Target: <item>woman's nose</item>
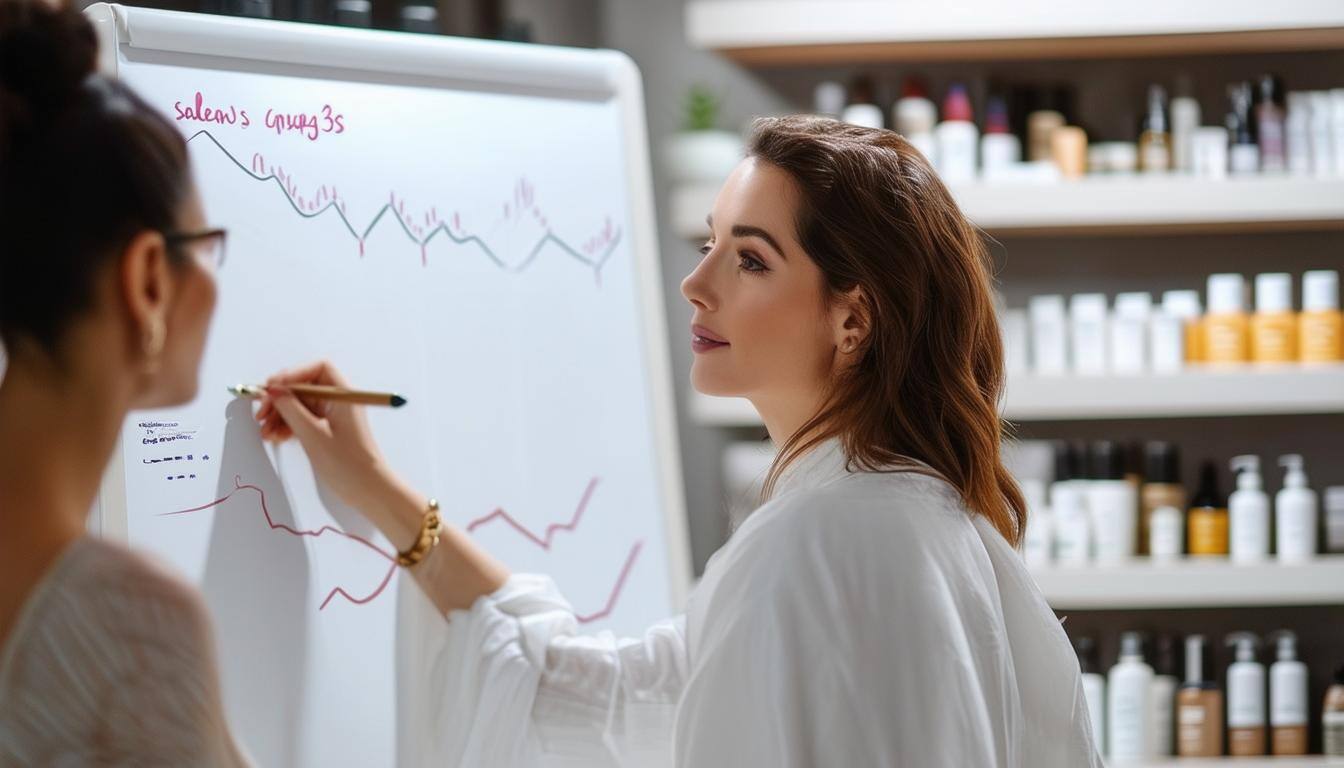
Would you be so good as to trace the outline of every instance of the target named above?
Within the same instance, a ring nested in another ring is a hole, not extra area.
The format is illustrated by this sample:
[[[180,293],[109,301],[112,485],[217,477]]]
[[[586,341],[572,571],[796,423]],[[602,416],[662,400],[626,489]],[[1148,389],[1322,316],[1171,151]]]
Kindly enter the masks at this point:
[[[700,309],[712,311],[716,304],[710,284],[710,273],[714,259],[714,253],[712,252],[700,261],[695,268],[683,280],[681,284],[681,291],[684,297],[693,305]]]

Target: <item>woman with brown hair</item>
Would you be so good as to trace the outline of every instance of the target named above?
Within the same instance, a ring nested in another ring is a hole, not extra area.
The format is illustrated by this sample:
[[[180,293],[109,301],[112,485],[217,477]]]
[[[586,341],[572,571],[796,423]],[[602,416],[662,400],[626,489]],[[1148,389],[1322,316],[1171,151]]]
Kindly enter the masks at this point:
[[[39,0],[0,0],[0,233],[0,337],[9,358],[0,383],[0,766],[235,766],[248,764],[225,719],[210,621],[201,595],[163,564],[87,533],[86,521],[129,411],[188,403],[197,393],[199,367],[216,300],[215,271],[223,260],[225,232],[209,226],[192,177],[186,143],[176,127],[122,83],[96,74],[97,38],[83,14]]]
[[[433,506],[387,468],[357,408],[299,402],[285,387],[296,382],[345,383],[327,363],[277,376],[257,415],[270,439],[299,438],[319,475],[404,550],[409,570],[443,618],[398,661],[417,697],[402,718],[401,746],[412,765],[682,765],[1007,766],[1025,768],[1098,766],[1078,666],[1060,624],[1039,594],[1016,552],[1027,517],[1022,495],[1001,462],[1003,362],[984,247],[924,158],[897,134],[812,117],[758,120],[747,157],[729,177],[715,203],[702,260],[681,286],[694,309],[692,382],[701,393],[749,397],[779,449],[759,506],[710,561],[684,615],[655,626],[640,640],[579,635],[573,612],[548,579],[512,574],[455,528],[440,529]]]

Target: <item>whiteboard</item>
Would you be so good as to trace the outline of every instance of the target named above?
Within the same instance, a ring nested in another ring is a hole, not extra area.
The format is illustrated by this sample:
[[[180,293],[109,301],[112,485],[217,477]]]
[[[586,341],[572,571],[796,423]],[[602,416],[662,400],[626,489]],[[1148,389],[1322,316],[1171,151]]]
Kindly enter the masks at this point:
[[[321,357],[332,359],[362,388],[398,391],[410,401],[403,409],[371,409],[372,428],[394,467],[443,506],[445,515],[517,571],[551,573],[587,629],[634,633],[679,609],[690,578],[639,74],[623,54],[310,26],[99,5],[88,9],[103,36],[102,63],[170,117],[186,138],[210,223],[229,229],[228,257],[217,277],[220,297],[202,365],[200,396],[187,407],[131,415],[100,495],[97,529],[163,556],[201,587],[214,614],[228,715],[245,746],[262,765],[390,765],[395,754],[397,589],[417,589],[390,565],[390,544],[318,486],[300,448],[263,446],[246,403],[230,400],[225,385],[259,381],[279,369]]]

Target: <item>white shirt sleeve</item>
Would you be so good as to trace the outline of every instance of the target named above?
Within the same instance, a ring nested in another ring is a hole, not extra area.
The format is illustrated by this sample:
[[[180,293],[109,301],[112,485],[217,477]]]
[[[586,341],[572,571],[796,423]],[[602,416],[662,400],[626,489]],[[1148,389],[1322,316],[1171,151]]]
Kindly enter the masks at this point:
[[[620,639],[608,632],[583,636],[572,610],[547,576],[515,575],[496,593],[480,598],[470,610],[452,612],[446,621],[415,586],[408,581],[399,594],[398,713],[398,763],[412,767],[481,766],[508,768],[527,766],[667,765],[675,709],[688,674],[684,617],[653,625],[641,639]]]

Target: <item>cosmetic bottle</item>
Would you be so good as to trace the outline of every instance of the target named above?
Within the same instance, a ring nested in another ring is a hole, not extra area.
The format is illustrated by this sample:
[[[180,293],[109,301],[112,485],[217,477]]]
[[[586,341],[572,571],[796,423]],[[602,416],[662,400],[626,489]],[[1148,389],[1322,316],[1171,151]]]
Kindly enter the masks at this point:
[[[1279,77],[1266,73],[1257,80],[1257,97],[1254,107],[1254,115],[1259,152],[1261,172],[1280,173],[1287,170],[1287,159],[1285,141],[1286,126],[1285,126],[1286,114],[1282,85]]]
[[[1265,754],[1266,736],[1265,667],[1256,660],[1256,649],[1259,643],[1258,639],[1253,633],[1239,632],[1231,635],[1226,639],[1227,645],[1235,648],[1235,662],[1229,666],[1227,674],[1227,713],[1229,752],[1232,756],[1259,756]]]
[[[1228,511],[1217,484],[1217,467],[1211,462],[1206,461],[1201,465],[1200,480],[1188,517],[1187,546],[1191,557],[1220,557],[1228,555]]]
[[[1031,355],[1035,374],[1043,376],[1062,375],[1068,371],[1068,351],[1070,328],[1063,297],[1059,295],[1040,295],[1031,297],[1028,308],[1031,330]]]
[[[1102,754],[1106,754],[1106,717],[1105,712],[1106,690],[1106,680],[1097,662],[1097,651],[1095,643],[1091,637],[1080,637],[1073,643],[1079,660],[1083,689],[1086,701],[1096,749]]]
[[[1177,754],[1181,757],[1217,757],[1223,755],[1223,696],[1213,672],[1213,658],[1205,638],[1201,635],[1190,635],[1185,640],[1185,681],[1177,695]]]
[[[850,91],[850,103],[842,112],[841,118],[844,122],[863,127],[878,128],[883,128],[883,110],[875,104],[875,90],[872,80],[864,75],[853,79]]]
[[[1299,320],[1293,310],[1292,295],[1292,277],[1287,273],[1262,273],[1255,277],[1255,313],[1251,320],[1251,360],[1258,364],[1279,364],[1294,363],[1298,360],[1297,335]]]
[[[1273,634],[1276,650],[1276,660],[1269,668],[1269,714],[1271,755],[1306,755],[1308,745],[1308,671],[1306,665],[1297,658],[1296,635],[1289,630],[1281,630]]]
[[[1322,715],[1324,754],[1330,757],[1344,757],[1344,665],[1335,670],[1332,683],[1326,692],[1323,703]]]
[[[1269,499],[1262,487],[1258,456],[1244,455],[1235,457],[1230,462],[1231,468],[1236,475],[1236,490],[1231,495],[1228,502],[1229,520],[1230,552],[1231,562],[1238,564],[1248,564],[1261,562],[1267,558],[1269,553],[1270,527]]]
[[[1070,349],[1074,373],[1081,375],[1105,375],[1107,366],[1107,340],[1108,310],[1106,296],[1100,293],[1073,294],[1070,300],[1069,312],[1071,345]]]
[[[1332,486],[1325,489],[1324,516],[1324,551],[1329,554],[1344,554],[1344,486]]]
[[[1245,312],[1245,287],[1243,275],[1237,274],[1212,274],[1208,279],[1208,313],[1204,320],[1205,361],[1210,364],[1221,365],[1246,363],[1249,356],[1249,322]]]
[[[1083,479],[1081,452],[1072,444],[1063,440],[1054,442],[1055,460],[1055,480],[1050,489],[1050,504],[1054,520],[1055,540],[1055,563],[1064,566],[1078,566],[1087,564],[1091,560],[1092,542],[1092,528],[1087,511],[1085,496],[1087,481]]]
[[[1315,491],[1309,487],[1302,455],[1291,454],[1279,457],[1279,464],[1286,469],[1283,487],[1275,497],[1276,552],[1279,561],[1285,563],[1302,563],[1314,558],[1317,552],[1318,499]]]
[[[1006,169],[1021,161],[1021,145],[1019,139],[1011,132],[1006,103],[1002,96],[992,94],[986,102],[985,131],[980,141],[981,165],[981,173],[987,180],[993,180]]]
[[[1135,632],[1125,632],[1121,637],[1121,648],[1118,663],[1111,668],[1107,683],[1107,737],[1109,741],[1110,765],[1140,763],[1147,758],[1151,740],[1149,733],[1151,728],[1150,700],[1153,675],[1153,669],[1144,662],[1142,651],[1142,636]]]
[[[1241,175],[1259,173],[1259,148],[1255,141],[1251,112],[1251,89],[1249,83],[1241,82],[1228,85],[1229,110],[1226,119],[1230,142],[1229,153],[1229,164],[1232,175]]]
[[[1099,440],[1091,444],[1090,463],[1091,469],[1086,494],[1086,503],[1094,537],[1094,560],[1100,564],[1116,564],[1124,562],[1135,555],[1138,505],[1137,490],[1132,482],[1126,479],[1124,454],[1119,443],[1107,440]]]
[[[1166,314],[1179,318],[1182,323],[1184,335],[1184,358],[1187,363],[1203,362],[1203,345],[1202,307],[1198,290],[1168,290],[1162,294],[1162,309]]]
[[[1201,117],[1201,110],[1198,100],[1192,97],[1189,78],[1178,78],[1176,94],[1171,100],[1170,105],[1173,163],[1177,171],[1188,174],[1194,172],[1194,133],[1200,127]]]
[[[943,119],[934,129],[936,168],[944,183],[955,184],[974,180],[976,173],[979,133],[974,121],[969,96],[964,85],[960,83],[954,83],[949,88],[943,103],[942,115]]]
[[[1110,371],[1119,374],[1139,374],[1148,369],[1148,335],[1152,312],[1152,296],[1145,292],[1127,292],[1116,295],[1109,331]]]
[[[1335,154],[1336,150],[1333,134],[1333,121],[1330,91],[1309,91],[1308,96],[1310,107],[1308,128],[1310,145],[1310,153],[1313,175],[1324,176],[1333,174],[1335,170]]]
[[[1145,465],[1144,482],[1140,491],[1141,508],[1140,541],[1146,544],[1140,548],[1140,554],[1149,554],[1155,559],[1173,560],[1183,553],[1185,519],[1183,511],[1187,505],[1187,494],[1181,482],[1179,449],[1176,444],[1165,441],[1150,441],[1144,447]],[[1162,519],[1155,524],[1158,510],[1163,510]]]
[[[1334,270],[1315,270],[1304,273],[1302,287],[1303,311],[1299,317],[1298,341],[1301,361],[1305,363],[1336,363],[1344,361],[1344,313],[1340,312],[1339,297],[1339,272]]]
[[[934,132],[937,122],[937,107],[927,96],[927,92],[922,81],[916,78],[908,77],[903,81],[901,96],[893,106],[893,123],[896,131],[920,151],[931,165],[937,168]]]
[[[1310,115],[1310,96],[1305,92],[1295,91],[1287,93],[1287,113],[1285,121],[1285,146],[1289,173],[1296,175],[1310,175],[1312,168],[1311,164],[1309,131]]]
[[[1177,691],[1180,681],[1178,677],[1178,647],[1175,639],[1169,635],[1159,635],[1153,643],[1152,664],[1154,673],[1150,687],[1149,706],[1150,721],[1149,738],[1149,756],[1168,757],[1175,754],[1175,707]]]
[[[1167,114],[1166,95],[1165,89],[1161,85],[1153,84],[1148,87],[1147,108],[1139,140],[1139,160],[1140,170],[1145,173],[1166,173],[1172,169],[1172,148],[1170,130]]]

